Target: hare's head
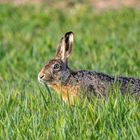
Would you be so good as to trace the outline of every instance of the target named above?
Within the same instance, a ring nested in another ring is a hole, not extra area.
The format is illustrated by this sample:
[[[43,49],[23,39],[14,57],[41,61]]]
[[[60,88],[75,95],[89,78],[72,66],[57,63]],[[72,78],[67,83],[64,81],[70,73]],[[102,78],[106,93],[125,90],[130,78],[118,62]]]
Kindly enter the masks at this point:
[[[70,69],[68,67],[68,63],[67,65],[68,58],[72,50],[73,43],[74,39],[74,36],[72,32],[67,32],[61,39],[57,49],[55,58],[51,60],[46,64],[45,65],[41,70],[38,75],[38,80],[42,83],[47,84],[51,86],[51,85],[66,81],[66,80],[70,74]]]

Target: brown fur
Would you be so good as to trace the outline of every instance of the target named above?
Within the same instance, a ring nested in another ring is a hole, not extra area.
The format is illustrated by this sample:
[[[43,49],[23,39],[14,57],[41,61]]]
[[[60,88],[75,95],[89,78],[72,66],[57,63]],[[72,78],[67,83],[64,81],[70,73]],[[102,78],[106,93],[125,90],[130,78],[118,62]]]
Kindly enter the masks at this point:
[[[78,86],[66,86],[62,85],[61,87],[61,84],[56,84],[49,86],[56,91],[59,96],[62,96],[62,98],[64,101],[69,103],[70,104],[74,103],[73,102],[77,97],[80,92],[80,87]]]
[[[73,71],[68,67],[68,63],[67,62],[72,50],[74,38],[74,34],[72,32],[68,32],[62,37],[58,46],[58,47],[55,58],[51,60],[43,67],[38,75],[38,79],[41,83],[46,84],[47,84],[57,92],[59,96],[62,96],[62,99],[69,104],[72,104],[75,99],[77,98],[80,93],[84,92],[86,96],[90,98],[94,95],[99,96],[107,96],[110,89],[113,91],[113,85],[115,84],[120,90],[122,94],[124,94],[128,92],[132,94],[133,95],[140,95],[140,80],[138,79],[126,77],[115,77],[105,74],[93,71],[88,71],[84,70],[78,71]]]

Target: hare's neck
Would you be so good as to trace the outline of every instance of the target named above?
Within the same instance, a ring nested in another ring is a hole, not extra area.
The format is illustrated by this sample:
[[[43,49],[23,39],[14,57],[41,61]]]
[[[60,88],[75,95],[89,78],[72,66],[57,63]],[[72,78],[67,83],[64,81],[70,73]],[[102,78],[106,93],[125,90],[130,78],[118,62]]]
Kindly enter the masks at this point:
[[[71,76],[71,70],[69,68],[67,71],[63,71],[61,74],[61,81],[62,85],[67,85],[68,82]]]

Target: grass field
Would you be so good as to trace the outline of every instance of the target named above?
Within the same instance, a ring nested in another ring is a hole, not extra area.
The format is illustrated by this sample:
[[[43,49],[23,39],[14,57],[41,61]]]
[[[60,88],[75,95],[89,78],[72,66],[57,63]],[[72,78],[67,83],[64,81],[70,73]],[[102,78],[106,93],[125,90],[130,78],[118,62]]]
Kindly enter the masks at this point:
[[[87,69],[94,70],[114,75],[134,76],[140,79],[140,11],[132,9],[123,8],[118,11],[108,11],[101,13],[97,13],[91,8],[84,6],[75,6],[73,10],[67,9],[60,10],[58,9],[45,8],[42,6],[35,7],[31,6],[24,6],[18,7],[10,5],[0,5],[0,140],[13,140],[30,139],[39,140],[54,139],[59,140],[63,139],[67,140],[71,139],[76,140],[90,139],[109,140],[136,140],[140,139],[140,101],[136,100],[132,97],[128,96],[121,96],[117,88],[115,93],[106,99],[101,99],[93,98],[91,103],[84,99],[75,103],[74,107],[68,107],[56,94],[52,89],[50,95],[44,87],[38,83],[37,78],[38,73],[42,67],[48,60],[54,56],[57,43],[62,35],[68,31],[73,31],[75,34],[75,44],[69,64],[73,69]]]

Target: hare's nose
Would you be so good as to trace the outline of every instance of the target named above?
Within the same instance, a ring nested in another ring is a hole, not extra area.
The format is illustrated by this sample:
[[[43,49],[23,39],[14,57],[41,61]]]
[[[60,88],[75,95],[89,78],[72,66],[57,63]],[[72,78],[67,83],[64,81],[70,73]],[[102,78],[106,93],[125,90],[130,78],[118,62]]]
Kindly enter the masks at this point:
[[[45,75],[44,73],[40,73],[39,76],[40,79],[42,79],[46,76]]]

